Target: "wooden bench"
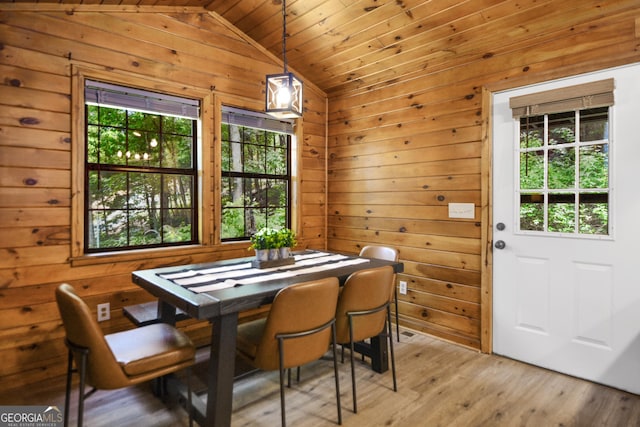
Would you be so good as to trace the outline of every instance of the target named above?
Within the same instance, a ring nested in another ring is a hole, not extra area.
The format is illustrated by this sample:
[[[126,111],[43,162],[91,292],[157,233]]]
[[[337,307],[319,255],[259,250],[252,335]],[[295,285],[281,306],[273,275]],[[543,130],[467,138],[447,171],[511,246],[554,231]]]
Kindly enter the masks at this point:
[[[123,314],[133,323],[139,327],[157,323],[159,322],[158,311],[158,302],[156,301],[149,302],[123,307]],[[176,309],[176,321],[185,320],[191,318],[186,313],[179,309]]]
[[[123,313],[132,323],[138,327],[153,324],[159,322],[158,313],[158,300],[149,302],[123,307]],[[263,316],[270,310],[270,304],[269,304],[253,309],[252,309],[239,313],[239,319],[241,323],[243,322],[250,321]],[[178,308],[176,311],[176,321],[180,321],[190,319],[190,316]]]

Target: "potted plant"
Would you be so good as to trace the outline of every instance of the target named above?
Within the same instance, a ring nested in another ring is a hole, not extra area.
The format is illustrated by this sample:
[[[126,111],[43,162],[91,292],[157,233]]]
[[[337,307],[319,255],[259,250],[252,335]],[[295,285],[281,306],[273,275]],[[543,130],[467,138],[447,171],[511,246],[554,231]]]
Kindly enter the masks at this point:
[[[295,234],[292,230],[287,228],[284,228],[278,231],[278,245],[280,252],[280,258],[283,259],[289,258],[291,250],[297,243]]]
[[[251,244],[250,249],[256,250],[256,260],[259,264],[268,261],[287,261],[285,264],[291,263],[290,254],[291,248],[296,245],[296,237],[292,230],[286,228],[278,230],[268,227],[264,227],[252,235],[250,239]]]
[[[265,261],[269,259],[269,251],[272,238],[270,238],[271,233],[271,229],[265,227],[261,229],[250,237],[250,241],[251,243],[250,248],[254,249],[256,253],[256,259],[260,261]]]

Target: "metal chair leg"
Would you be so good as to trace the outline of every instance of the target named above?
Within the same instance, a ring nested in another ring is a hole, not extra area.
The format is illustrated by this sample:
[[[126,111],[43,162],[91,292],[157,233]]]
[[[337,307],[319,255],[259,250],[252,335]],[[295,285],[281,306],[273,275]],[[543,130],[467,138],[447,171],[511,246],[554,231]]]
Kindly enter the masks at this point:
[[[391,355],[392,370],[393,382],[393,386],[394,392],[397,392],[396,369],[395,371],[395,359],[393,342],[392,331],[393,329],[391,323],[391,314],[390,309],[391,308],[387,307],[387,315],[388,319],[387,319],[389,338],[389,343]]]
[[[69,405],[70,399],[71,387],[73,368],[73,353],[69,348],[68,355],[68,366],[67,371],[66,386],[64,416],[64,427],[68,427],[69,415],[69,410],[70,406]]]
[[[284,350],[283,339],[279,337],[278,341],[279,347],[279,367],[280,389],[281,411],[281,426],[286,427],[285,404],[284,375],[285,377],[284,361],[284,357],[283,352]]]
[[[353,328],[353,316],[349,315],[349,330],[350,352],[350,359],[352,382],[352,387],[353,407],[354,413],[357,413],[357,400],[356,383],[355,374],[354,355],[355,349],[354,351]]]
[[[186,372],[187,378],[187,405],[188,419],[189,427],[193,427],[193,410],[192,399],[191,380],[192,368],[188,367]]]
[[[85,391],[86,374],[87,354],[83,353],[81,357],[81,363],[79,369],[80,380],[79,385],[79,395],[78,410],[78,414],[77,427],[83,427],[83,415],[84,407]]]
[[[397,341],[400,342],[400,336],[399,321],[398,300],[398,293],[397,286],[394,290],[394,294],[395,314],[396,323]]]
[[[336,333],[335,322],[332,326],[332,341],[334,370],[336,393],[336,397],[338,416],[338,424],[341,425],[342,423],[341,402],[340,397],[339,378],[337,357],[336,340]]]

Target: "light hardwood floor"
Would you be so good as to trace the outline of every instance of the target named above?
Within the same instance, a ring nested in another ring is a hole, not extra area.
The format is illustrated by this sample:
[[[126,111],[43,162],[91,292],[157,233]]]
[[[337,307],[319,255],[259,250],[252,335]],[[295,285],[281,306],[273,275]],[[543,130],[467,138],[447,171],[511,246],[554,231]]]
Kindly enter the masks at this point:
[[[545,370],[495,355],[486,355],[418,333],[404,331],[396,348],[398,392],[393,393],[391,373],[375,374],[360,361],[357,367],[358,401],[359,413],[353,414],[348,362],[340,366],[340,380],[343,409],[343,425],[349,427],[376,426],[536,426],[640,426],[640,396],[631,394]],[[129,389],[108,392],[100,390],[86,401],[85,425],[97,427],[147,426],[160,427],[187,426],[186,413],[174,403],[165,404],[151,394],[147,384]],[[296,427],[320,427],[337,425],[332,362],[327,358],[302,368],[302,380],[286,390],[288,425]],[[278,377],[276,372],[259,372],[237,381],[234,388],[234,406],[232,426],[276,426],[280,424]],[[0,391],[0,404],[57,405],[62,408],[64,401],[64,378],[57,381],[12,392]],[[71,420],[75,420],[75,403],[71,409]],[[197,389],[199,382],[197,378],[193,382]]]

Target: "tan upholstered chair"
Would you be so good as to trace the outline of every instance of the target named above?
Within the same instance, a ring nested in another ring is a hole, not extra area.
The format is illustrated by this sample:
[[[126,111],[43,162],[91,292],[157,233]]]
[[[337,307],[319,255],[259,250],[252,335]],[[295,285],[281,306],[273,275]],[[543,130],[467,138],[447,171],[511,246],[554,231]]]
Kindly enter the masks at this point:
[[[355,370],[354,363],[354,343],[379,335],[387,329],[391,356],[393,380],[393,390],[397,391],[395,367],[395,359],[393,345],[390,308],[394,272],[392,266],[385,266],[359,271],[351,274],[345,283],[339,298],[336,313],[336,326],[337,342],[342,345],[349,344],[352,381],[353,407],[355,413],[357,413],[357,404]]]
[[[170,325],[160,323],[108,335],[104,335],[86,303],[76,294],[74,288],[68,284],[62,284],[56,290],[56,299],[66,333],[65,343],[69,349],[64,426],[68,426],[68,414],[72,372],[78,372],[80,377],[78,413],[78,426],[82,426],[84,399],[98,389],[108,390],[122,388],[143,382],[190,367],[195,361],[195,347],[187,336]],[[189,420],[191,424],[191,393],[188,389],[188,404]],[[85,384],[91,385],[94,389],[85,395]],[[78,369],[73,369],[73,360]]]
[[[399,260],[398,251],[394,248],[383,246],[368,245],[362,248],[359,255],[363,257],[397,262]],[[397,341],[400,341],[399,317],[398,304],[398,292],[395,283],[395,274],[392,280],[393,280],[393,295],[395,308],[396,332]]]
[[[339,384],[335,340],[335,310],[338,298],[339,284],[337,278],[333,277],[288,286],[279,291],[273,302],[267,318],[246,323],[239,326],[237,340],[239,354],[255,367],[261,370],[279,370],[280,376],[281,422],[283,427],[286,425],[284,383],[284,371],[320,359],[328,350],[332,343],[338,419],[338,424],[342,424]]]

